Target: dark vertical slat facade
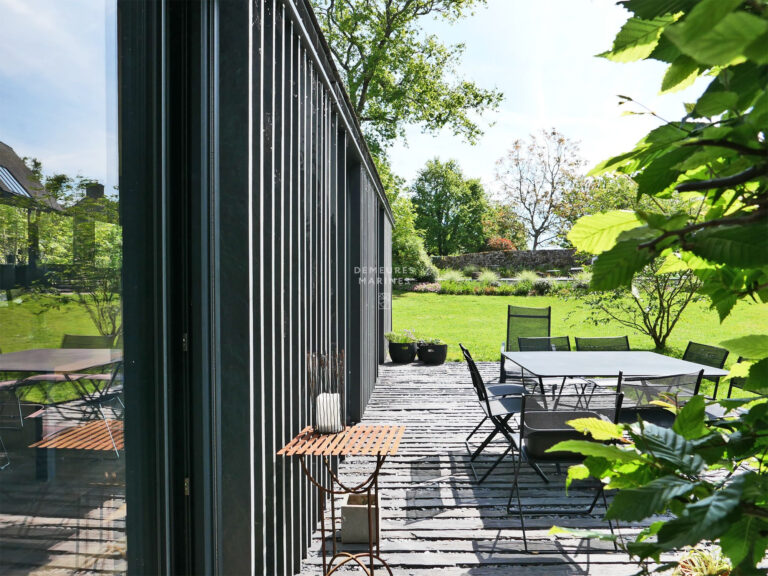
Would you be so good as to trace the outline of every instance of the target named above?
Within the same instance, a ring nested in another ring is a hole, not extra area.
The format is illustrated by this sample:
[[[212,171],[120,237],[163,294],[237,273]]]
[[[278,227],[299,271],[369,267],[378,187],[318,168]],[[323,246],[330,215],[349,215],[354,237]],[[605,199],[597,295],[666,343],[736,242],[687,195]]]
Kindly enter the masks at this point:
[[[391,324],[389,305],[391,294],[385,269],[390,264],[391,212],[358,125],[306,0],[220,0],[217,14],[219,122],[219,160],[221,231],[217,248],[220,322],[221,451],[218,564],[221,573],[291,574],[298,571],[317,523],[318,502],[296,461],[276,457],[276,451],[310,421],[306,376],[307,354],[345,352],[347,420],[359,421],[374,386],[383,348],[383,333]],[[226,365],[231,362],[238,369],[230,375]]]

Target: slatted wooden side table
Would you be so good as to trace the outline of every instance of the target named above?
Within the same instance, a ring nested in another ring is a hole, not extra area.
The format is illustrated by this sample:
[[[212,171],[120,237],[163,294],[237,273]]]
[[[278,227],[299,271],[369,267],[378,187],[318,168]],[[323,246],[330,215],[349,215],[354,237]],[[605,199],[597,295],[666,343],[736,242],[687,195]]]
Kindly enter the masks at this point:
[[[99,420],[90,421],[83,425],[65,428],[48,435],[43,439],[32,444],[29,448],[70,449],[105,451],[115,451],[119,458],[119,451],[124,449],[123,421],[117,420]]]
[[[312,427],[306,427],[276,454],[283,456],[298,456],[305,475],[318,490],[321,527],[321,540],[323,559],[323,571],[326,576],[330,576],[340,567],[353,561],[369,576],[374,574],[376,559],[392,574],[391,570],[380,554],[380,535],[374,544],[374,526],[379,534],[378,476],[387,456],[396,454],[405,430],[405,426],[377,426],[357,425],[345,428],[341,433],[321,435],[315,432]],[[335,536],[336,523],[335,500],[336,495],[360,494],[366,494],[368,521],[368,551],[356,554],[338,551]],[[354,456],[365,455],[375,457],[376,463],[370,476],[353,487],[343,483],[332,467],[330,458],[336,456]],[[331,498],[332,545],[333,557],[327,562],[325,535],[325,504],[326,494]],[[324,484],[323,479],[313,476],[305,461],[306,456],[320,456],[330,479],[329,485]],[[364,564],[367,556],[368,567]]]

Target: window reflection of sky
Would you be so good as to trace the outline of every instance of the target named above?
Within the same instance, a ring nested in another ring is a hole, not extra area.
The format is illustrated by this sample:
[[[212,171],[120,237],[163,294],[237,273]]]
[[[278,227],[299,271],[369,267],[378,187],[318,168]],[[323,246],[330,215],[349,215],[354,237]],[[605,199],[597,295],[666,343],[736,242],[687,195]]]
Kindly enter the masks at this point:
[[[18,155],[35,157],[42,161],[45,173],[61,172],[73,176],[79,175],[105,182],[108,194],[117,183],[117,152],[116,13],[114,0],[0,0],[0,136],[0,140],[13,147]]]

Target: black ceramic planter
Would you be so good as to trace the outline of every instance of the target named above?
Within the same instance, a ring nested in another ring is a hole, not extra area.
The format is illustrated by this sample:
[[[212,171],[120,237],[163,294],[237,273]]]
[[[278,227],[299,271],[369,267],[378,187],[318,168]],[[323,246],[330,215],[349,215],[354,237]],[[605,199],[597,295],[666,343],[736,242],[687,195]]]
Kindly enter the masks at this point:
[[[398,363],[409,363],[414,360],[417,352],[415,343],[397,343],[389,342],[389,353],[393,362]]]
[[[447,353],[447,344],[423,344],[418,347],[418,358],[426,364],[437,365],[444,363],[446,361]]]

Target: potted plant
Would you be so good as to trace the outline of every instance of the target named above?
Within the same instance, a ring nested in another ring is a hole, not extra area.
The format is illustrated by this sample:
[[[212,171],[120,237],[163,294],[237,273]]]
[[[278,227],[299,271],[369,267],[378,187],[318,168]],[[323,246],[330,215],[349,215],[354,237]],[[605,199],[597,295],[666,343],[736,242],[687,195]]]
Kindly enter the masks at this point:
[[[426,364],[433,365],[443,364],[446,360],[447,354],[447,344],[437,337],[432,339],[424,339],[419,341],[417,349],[418,358]]]
[[[416,339],[411,332],[405,330],[401,332],[388,332],[385,336],[389,343],[388,347],[390,356],[393,362],[398,363],[411,363],[415,358],[417,350],[416,345]]]

